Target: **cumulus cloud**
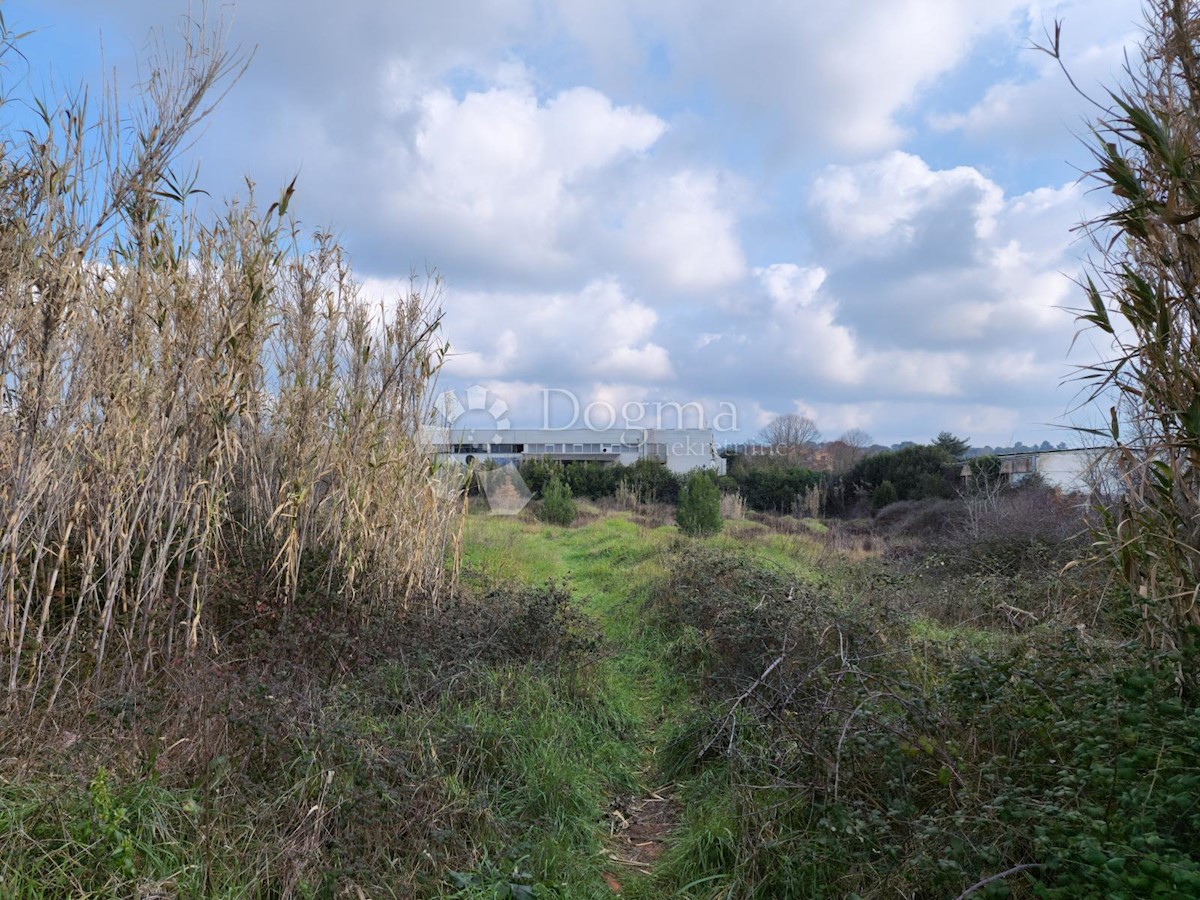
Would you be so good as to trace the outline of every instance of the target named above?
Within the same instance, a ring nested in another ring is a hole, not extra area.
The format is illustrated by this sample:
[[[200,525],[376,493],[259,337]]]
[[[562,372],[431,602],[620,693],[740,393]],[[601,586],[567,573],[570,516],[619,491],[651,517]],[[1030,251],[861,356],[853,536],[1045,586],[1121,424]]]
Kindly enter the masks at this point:
[[[645,195],[634,200],[621,225],[619,239],[628,261],[640,267],[647,280],[667,288],[686,292],[707,291],[728,286],[743,276],[746,266],[743,250],[736,233],[736,219],[714,174],[685,171],[670,176],[650,186]]]
[[[562,91],[543,104],[529,86],[472,91],[459,100],[447,89],[435,89],[416,99],[416,123],[410,139],[396,149],[388,198],[393,226],[401,236],[413,232],[433,233],[477,254],[483,263],[495,268],[524,270],[559,269],[570,263],[572,249],[564,243],[565,232],[574,228],[589,206],[588,189],[580,179],[648,149],[667,127],[660,118],[637,108],[614,106],[607,97],[588,87]]]
[[[875,255],[896,253],[899,245],[912,244],[929,223],[920,219],[932,210],[965,218],[976,237],[986,238],[994,228],[996,215],[1002,206],[1002,190],[972,167],[963,166],[935,172],[920,157],[896,150],[879,160],[855,166],[830,166],[815,180],[809,202],[840,246],[851,253]]]
[[[1039,426],[1057,417],[1064,402],[1054,389],[1067,372],[1065,357],[1075,324],[1061,307],[1070,303],[1071,281],[1061,273],[1077,264],[1069,226],[1078,219],[1084,198],[1076,184],[1008,196],[984,174],[968,166],[936,170],[914,155],[893,153],[869,162],[825,169],[817,176],[810,205],[818,226],[816,246],[821,265],[786,262],[755,268],[743,286],[740,317],[726,317],[724,330],[706,330],[704,343],[694,348],[695,363],[682,367],[683,377],[702,382],[709,371],[722,373],[728,391],[754,397],[770,410],[812,409],[826,428],[860,427],[885,435],[897,420],[893,410],[945,410],[942,427],[970,425],[984,437],[1003,440],[1018,407],[1035,408]]]
[[[800,10],[790,0],[756,0],[752,5],[676,0],[647,9],[639,3],[639,16],[660,25],[677,80],[700,80],[760,128],[782,128],[781,137],[794,149],[821,145],[855,153],[869,153],[896,146],[907,134],[898,116],[912,106],[922,91],[963,62],[977,39],[1005,23],[1023,4],[1014,0],[972,5],[951,0],[868,0],[855,5],[852,12],[837,4],[809,5]]]
[[[654,339],[659,314],[633,297],[616,280],[597,280],[572,293],[519,294],[450,290],[446,299],[448,333],[452,349],[446,373],[463,378],[477,378],[487,374],[498,380],[541,380],[546,383],[575,385],[589,381],[629,379],[649,384],[669,380],[675,376],[668,351]]]
[[[1001,342],[1059,331],[1066,318],[1055,309],[1066,301],[1071,283],[1059,273],[1071,264],[1072,228],[1084,209],[1083,193],[1076,183],[1006,198],[1000,187],[971,166],[936,171],[916,156],[897,152],[879,161],[830,168],[819,174],[812,196],[812,208],[823,228],[821,247],[843,264],[832,277],[830,289],[849,298],[849,318],[862,332],[880,341],[911,340],[980,351]]]
[[[300,171],[294,210],[308,227],[331,226],[343,235],[372,296],[395,289],[413,266],[434,265],[447,276],[448,381],[493,383],[534,414],[540,389],[553,385],[612,400],[736,401],[751,432],[774,411],[810,410],[829,435],[854,426],[893,440],[949,428],[1002,440],[1022,424],[1050,420],[1073,322],[1056,307],[1070,304],[1075,252],[1069,228],[1089,211],[1061,150],[1082,107],[1049,59],[1019,49],[1056,15],[1065,17],[1068,61],[1082,83],[1108,79],[1130,37],[1126,0],[1006,0],[980,5],[951,0],[864,0],[850,13],[836,3],[802,8],[789,0],[756,0],[736,6],[708,0],[664,0],[656,4],[453,0],[425,7],[370,0],[352,4],[256,0],[236,12],[232,40],[260,48],[255,63],[196,148],[205,187],[217,195],[239,190],[246,171],[270,194]],[[46,0],[25,27],[51,23],[76,35],[103,22],[119,68],[148,25],[169,23],[160,0],[107,4]],[[1014,157],[1036,161],[1013,174],[996,173]]]

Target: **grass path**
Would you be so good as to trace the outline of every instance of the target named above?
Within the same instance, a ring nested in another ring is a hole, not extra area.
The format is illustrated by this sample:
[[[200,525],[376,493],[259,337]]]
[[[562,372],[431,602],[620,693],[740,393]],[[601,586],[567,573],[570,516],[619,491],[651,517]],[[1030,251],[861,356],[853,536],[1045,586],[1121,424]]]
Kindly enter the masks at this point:
[[[595,820],[599,865],[586,867],[593,875],[590,884],[563,884],[567,896],[612,896],[617,885],[625,894],[648,868],[672,822],[676,804],[657,791],[655,757],[665,726],[678,719],[689,698],[686,684],[667,666],[670,638],[648,620],[644,607],[655,582],[664,574],[670,546],[676,537],[674,527],[648,528],[621,516],[601,517],[579,527],[565,529],[501,517],[473,516],[469,522],[464,558],[469,576],[492,582],[539,584],[552,580],[567,583],[580,604],[601,626],[610,651],[598,678],[609,701],[624,712],[625,732],[601,738],[622,743],[625,753],[605,755],[622,760],[619,773],[606,772],[605,797],[599,799]],[[594,767],[594,760],[577,759],[581,771]],[[624,864],[611,860],[611,855],[628,861]]]
[[[623,896],[656,896],[644,876],[663,847],[681,812],[669,785],[662,785],[656,757],[673,727],[687,718],[692,700],[690,686],[669,661],[677,655],[679,635],[661,629],[647,609],[651,592],[666,574],[673,557],[686,550],[673,526],[650,527],[622,514],[592,515],[584,524],[566,529],[518,519],[473,514],[468,523],[464,555],[467,577],[490,583],[523,584],[566,583],[582,608],[600,624],[610,651],[597,678],[608,702],[621,712],[622,728],[600,723],[605,731],[578,745],[594,748],[594,756],[581,755],[569,760],[579,780],[603,786],[594,823],[599,863],[580,866],[573,860],[567,882],[555,885],[563,897],[611,897],[618,882]],[[712,543],[753,547],[758,556],[801,575],[812,572],[806,557],[812,542],[777,534],[751,522],[735,522]],[[615,855],[627,861],[624,865],[610,860]]]

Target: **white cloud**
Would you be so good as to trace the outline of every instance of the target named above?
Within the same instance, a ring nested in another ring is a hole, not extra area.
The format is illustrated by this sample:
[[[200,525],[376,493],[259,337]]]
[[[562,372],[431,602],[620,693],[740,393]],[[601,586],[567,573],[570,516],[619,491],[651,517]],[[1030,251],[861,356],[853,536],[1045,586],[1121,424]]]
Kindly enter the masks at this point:
[[[447,330],[453,351],[445,370],[454,377],[511,380],[537,380],[575,384],[591,379],[633,379],[643,383],[663,382],[675,377],[668,351],[653,339],[659,314],[634,298],[615,280],[597,280],[574,293],[522,294],[449,290],[446,300]]]
[[[896,251],[898,244],[911,243],[920,225],[915,219],[936,205],[952,206],[971,215],[973,229],[977,237],[987,237],[1003,204],[1002,190],[973,168],[964,166],[934,172],[920,157],[896,150],[879,160],[853,166],[829,166],[814,182],[809,203],[845,248],[852,252],[870,255]]]
[[[926,119],[935,130],[958,131],[977,142],[1002,142],[1008,151],[1020,155],[1068,146],[1080,134],[1085,134],[1085,122],[1098,113],[1089,99],[1107,102],[1106,87],[1114,87],[1126,58],[1139,38],[1136,7],[1125,0],[1064,0],[1050,3],[1029,3],[1021,24],[1013,29],[1012,43],[1025,49],[1017,59],[1022,68],[1017,74],[989,85],[972,105],[958,112],[927,112]],[[1048,46],[1055,21],[1062,22],[1061,45],[1062,62],[1079,88],[1078,92],[1055,60],[1032,47]]]
[[[571,248],[564,244],[564,235],[589,208],[587,191],[577,189],[580,179],[647,150],[664,132],[666,123],[642,109],[614,106],[607,97],[587,87],[562,91],[547,103],[541,103],[529,88],[508,87],[468,93],[460,100],[444,88],[424,93],[416,102],[418,117],[410,144],[395,153],[392,175],[391,211],[399,230],[433,229],[466,250],[471,247],[491,265],[519,269],[561,268],[570,262]]]
[[[736,232],[736,219],[714,174],[685,171],[651,183],[646,194],[633,202],[621,225],[619,240],[624,256],[642,269],[646,278],[667,288],[686,292],[709,291],[728,286],[743,277],[746,267],[744,255]]]
[[[626,14],[659,25],[677,80],[704,83],[761,131],[781,126],[791,147],[813,149],[815,145],[831,146],[853,153],[869,153],[896,146],[906,134],[896,117],[912,105],[923,90],[964,61],[977,38],[1005,23],[1022,4],[1016,0],[976,4],[947,0],[863,0],[850,9],[838,4],[797,6],[792,0],[758,0],[749,4],[732,4],[709,0],[677,0],[647,6],[628,4]],[[588,34],[576,33],[577,39],[590,44]]]

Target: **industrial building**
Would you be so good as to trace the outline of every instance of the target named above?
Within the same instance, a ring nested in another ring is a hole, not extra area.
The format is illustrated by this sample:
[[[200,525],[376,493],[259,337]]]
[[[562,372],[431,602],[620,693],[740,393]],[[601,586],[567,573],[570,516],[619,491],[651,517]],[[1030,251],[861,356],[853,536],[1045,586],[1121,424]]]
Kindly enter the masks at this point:
[[[501,465],[534,458],[573,462],[620,463],[628,465],[644,459],[661,461],[673,472],[686,473],[698,468],[708,468],[724,474],[725,460],[718,456],[714,435],[712,429],[656,429],[627,427],[606,429],[504,429],[483,433],[479,431],[444,429],[433,437],[434,448],[439,457],[467,464],[491,459]]]

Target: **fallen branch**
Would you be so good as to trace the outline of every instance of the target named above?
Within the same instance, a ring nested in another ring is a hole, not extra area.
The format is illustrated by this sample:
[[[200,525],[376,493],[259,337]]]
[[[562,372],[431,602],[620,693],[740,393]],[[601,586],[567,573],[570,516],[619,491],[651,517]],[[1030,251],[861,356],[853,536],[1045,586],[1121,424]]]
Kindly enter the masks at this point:
[[[983,879],[970,886],[957,897],[956,900],[964,900],[981,888],[989,884],[1025,870],[1042,867],[1040,863],[1028,863],[1018,865]]]

